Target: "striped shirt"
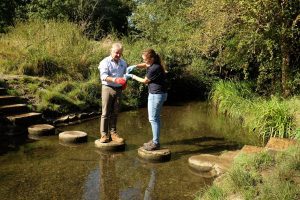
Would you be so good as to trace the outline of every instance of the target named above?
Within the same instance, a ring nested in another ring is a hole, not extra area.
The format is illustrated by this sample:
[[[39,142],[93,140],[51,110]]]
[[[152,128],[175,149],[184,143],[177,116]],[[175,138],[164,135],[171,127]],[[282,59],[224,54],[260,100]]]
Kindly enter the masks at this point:
[[[100,72],[100,78],[103,85],[106,85],[114,87],[119,87],[122,85],[107,81],[104,80],[109,76],[110,77],[124,77],[122,76],[126,73],[127,63],[122,59],[120,59],[117,64],[110,55],[101,61],[98,67],[98,68]]]

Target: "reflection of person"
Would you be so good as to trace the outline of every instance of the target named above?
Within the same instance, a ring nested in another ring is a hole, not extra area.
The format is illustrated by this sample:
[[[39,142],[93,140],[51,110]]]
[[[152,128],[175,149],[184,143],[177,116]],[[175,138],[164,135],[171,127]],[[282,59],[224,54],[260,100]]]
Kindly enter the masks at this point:
[[[115,160],[113,155],[107,154],[102,154],[101,157],[99,165],[100,175],[100,199],[103,200],[115,200],[119,199],[119,183],[120,183],[118,178],[116,175],[116,171],[115,164],[116,166]]]
[[[160,126],[161,128],[160,114],[162,107],[163,103],[167,100],[166,76],[166,72],[162,63],[160,56],[152,49],[146,49],[142,54],[142,56],[144,63],[128,67],[125,76],[127,79],[131,78],[137,81],[148,85],[148,115],[152,130],[153,138],[152,140],[144,144],[143,148],[149,151],[156,150],[160,148]],[[142,78],[132,74],[128,74],[136,67],[146,69],[146,77]]]
[[[156,177],[156,173],[155,169],[151,169],[151,174],[148,186],[145,191],[144,198],[144,200],[151,200],[153,197],[155,183],[156,179],[155,181]]]
[[[121,100],[122,89],[125,89],[126,85],[126,80],[123,76],[126,70],[127,64],[121,57],[122,56],[123,48],[121,42],[112,44],[111,52],[110,56],[103,59],[100,63],[98,68],[100,71],[100,76],[102,83],[102,110],[100,126],[100,131],[101,135],[100,142],[104,143],[109,142],[112,140],[117,142],[121,142],[125,141],[118,135],[116,130],[117,118],[120,104]]]

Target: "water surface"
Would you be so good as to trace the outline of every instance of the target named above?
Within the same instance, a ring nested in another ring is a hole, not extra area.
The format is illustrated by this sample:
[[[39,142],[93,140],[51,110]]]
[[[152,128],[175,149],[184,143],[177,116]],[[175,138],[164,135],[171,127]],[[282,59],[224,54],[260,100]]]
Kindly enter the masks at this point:
[[[179,105],[163,106],[162,119],[161,145],[171,150],[172,156],[170,162],[160,163],[148,163],[138,158],[137,149],[145,142],[151,139],[152,135],[145,108],[134,111],[120,113],[118,124],[118,131],[126,140],[126,148],[124,152],[110,154],[98,151],[94,146],[94,140],[99,139],[99,119],[61,128],[65,130],[77,130],[87,132],[89,136],[89,143],[73,146],[60,145],[57,136],[46,137],[37,141],[29,141],[20,147],[18,151],[10,152],[0,156],[0,195],[2,200],[19,199],[39,200],[44,199],[84,199],[88,200],[139,199],[193,199],[200,189],[212,183],[211,179],[204,178],[191,172],[188,166],[188,157],[203,153],[218,154],[226,150],[233,150],[241,148],[243,144],[258,144],[258,140],[244,135],[240,123],[212,113],[212,109],[202,102],[196,102]]]

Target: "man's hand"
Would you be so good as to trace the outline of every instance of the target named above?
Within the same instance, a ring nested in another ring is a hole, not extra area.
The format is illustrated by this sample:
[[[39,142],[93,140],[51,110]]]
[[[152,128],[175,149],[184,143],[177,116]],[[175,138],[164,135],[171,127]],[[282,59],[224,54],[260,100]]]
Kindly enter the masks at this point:
[[[122,86],[126,84],[126,79],[121,77],[118,77],[114,79],[114,82],[118,84],[121,84]]]
[[[118,78],[114,78],[114,82],[121,85],[122,86],[122,90],[125,90],[127,86],[126,79],[121,77],[116,77]]]
[[[127,67],[126,72],[126,74],[130,73],[133,69],[137,67],[136,65],[132,65],[132,66]]]

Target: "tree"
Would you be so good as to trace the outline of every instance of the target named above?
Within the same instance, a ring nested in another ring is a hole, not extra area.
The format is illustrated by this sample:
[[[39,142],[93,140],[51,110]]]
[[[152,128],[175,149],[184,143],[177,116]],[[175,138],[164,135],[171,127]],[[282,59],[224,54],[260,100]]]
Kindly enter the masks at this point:
[[[189,14],[188,16],[192,23],[199,24],[195,29],[194,34],[190,37],[193,44],[196,41],[204,53],[208,56],[215,56],[215,65],[219,65],[220,69],[226,68],[233,72],[237,72],[236,77],[240,72],[244,74],[243,78],[256,80],[257,86],[257,91],[263,94],[273,94],[281,91],[282,95],[286,97],[291,93],[291,86],[294,81],[293,72],[300,73],[296,70],[299,65],[299,20],[300,0],[279,0],[275,1],[271,0],[220,0],[216,2],[212,1],[195,0],[193,6],[189,8]],[[197,42],[196,38],[200,39]]]
[[[80,25],[87,36],[92,38],[97,39],[113,31],[120,34],[127,34],[128,25],[127,20],[127,16],[131,15],[132,4],[126,0],[63,0],[65,1],[57,0],[33,0],[27,7],[29,17],[34,18],[49,19],[68,20],[76,23]]]
[[[19,8],[25,6],[28,2],[28,0],[2,0],[0,3],[0,33],[2,32],[6,32],[7,27],[14,25],[15,21],[16,15],[22,15],[20,12]]]
[[[88,36],[93,37],[97,39],[102,36],[104,36],[112,32],[114,32],[121,35],[124,34],[126,35],[128,32],[128,24],[127,17],[131,15],[133,4],[126,0],[90,0],[88,1],[80,0],[78,6],[76,17],[72,19],[82,26]]]
[[[167,58],[170,64],[178,64],[185,65],[191,62],[189,55],[192,51],[186,41],[188,36],[191,32],[191,27],[187,25],[187,23],[184,12],[187,7],[191,5],[190,1],[186,1],[172,0],[168,1],[162,0],[143,0],[138,2],[137,6],[132,15],[130,19],[136,32],[135,34],[136,38],[146,40],[151,43],[153,47],[157,47]]]

